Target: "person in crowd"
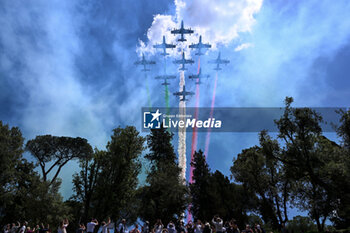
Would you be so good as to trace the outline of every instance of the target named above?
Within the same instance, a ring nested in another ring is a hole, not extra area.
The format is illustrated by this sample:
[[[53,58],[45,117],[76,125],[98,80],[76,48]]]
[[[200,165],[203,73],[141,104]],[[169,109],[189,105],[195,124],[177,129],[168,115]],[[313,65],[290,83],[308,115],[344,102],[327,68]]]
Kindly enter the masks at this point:
[[[16,223],[12,223],[12,227],[11,228],[10,233],[17,233],[19,229],[21,226],[19,222],[18,221],[16,225]]]
[[[26,233],[34,233],[35,232],[35,228],[32,229],[28,226],[26,229]]]
[[[212,222],[215,227],[215,231],[218,233],[223,233],[223,220],[217,215],[213,217]]]
[[[149,225],[149,221],[145,221],[143,226],[141,228],[141,233],[150,233]]]
[[[242,232],[247,233],[253,233],[253,231],[250,226],[249,224],[246,224],[245,230]]]
[[[186,227],[184,226],[184,222],[183,221],[179,221],[179,223],[177,227],[177,232],[180,233],[186,233]]]
[[[47,233],[51,232],[49,228],[49,224],[47,224],[46,228],[43,223],[40,224],[39,233]]]
[[[39,232],[41,228],[39,225],[36,225],[35,229],[35,233],[39,233]]]
[[[200,220],[197,220],[196,225],[195,223],[194,233],[202,233],[204,226]]]
[[[117,228],[118,233],[123,233],[127,232],[126,221],[126,219],[122,219],[121,223],[119,224],[118,229]]]
[[[260,226],[261,225],[255,224],[254,227],[253,232],[256,233],[262,233]]]
[[[232,232],[230,233],[240,233],[240,231],[237,224],[235,219],[232,219],[230,222],[230,227],[232,228]]]
[[[228,221],[226,221],[223,226],[224,230],[224,232],[228,233],[232,233],[231,230],[232,230],[230,224],[230,222]]]
[[[25,220],[25,223],[24,221],[18,233],[26,233],[27,224],[28,224]]]
[[[111,228],[111,220],[109,217],[106,223],[106,221],[102,221],[101,225],[102,229],[102,233],[109,233],[109,229]]]
[[[257,233],[265,233],[265,231],[261,226],[259,223],[256,223],[254,228],[254,232]]]
[[[3,232],[6,233],[10,233],[11,229],[11,225],[10,224],[6,224],[3,229]]]
[[[60,224],[58,228],[58,233],[67,233],[66,227],[67,228],[69,224],[69,223],[68,219],[64,219]]]
[[[76,233],[85,233],[86,229],[85,225],[82,223],[81,224],[80,222],[79,227],[76,231]]]
[[[207,222],[204,224],[203,233],[212,233],[210,224],[211,223]]]
[[[157,219],[156,223],[154,227],[154,233],[161,233],[164,227],[164,225],[162,223],[161,219]]]
[[[224,225],[224,227],[225,231],[223,232],[228,233],[232,233],[233,229],[231,223],[228,221],[226,221]]]
[[[87,233],[93,233],[95,228],[95,226],[97,226],[99,224],[97,220],[93,218],[92,218],[90,222],[88,223],[87,223],[86,227]]]
[[[171,221],[170,221],[167,226],[168,233],[177,233],[175,226],[175,224]]]
[[[212,233],[216,233],[216,229],[214,225],[210,225],[211,231]]]
[[[186,232],[189,233],[194,233],[194,228],[193,223],[194,222],[190,221],[186,224]]]
[[[138,224],[135,224],[134,228],[132,229],[130,233],[140,233],[140,230],[137,228],[139,228]]]

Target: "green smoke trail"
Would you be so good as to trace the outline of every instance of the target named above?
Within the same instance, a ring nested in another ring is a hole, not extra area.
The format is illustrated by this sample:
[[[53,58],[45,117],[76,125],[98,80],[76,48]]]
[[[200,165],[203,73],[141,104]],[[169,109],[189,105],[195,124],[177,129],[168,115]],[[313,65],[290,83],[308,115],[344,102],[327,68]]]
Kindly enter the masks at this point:
[[[146,72],[145,71],[146,86],[147,95],[148,101],[149,110],[151,111],[152,107],[150,94],[149,85],[148,77]]]
[[[168,114],[169,112],[169,94],[168,87],[169,86],[165,85],[165,100],[167,111]]]

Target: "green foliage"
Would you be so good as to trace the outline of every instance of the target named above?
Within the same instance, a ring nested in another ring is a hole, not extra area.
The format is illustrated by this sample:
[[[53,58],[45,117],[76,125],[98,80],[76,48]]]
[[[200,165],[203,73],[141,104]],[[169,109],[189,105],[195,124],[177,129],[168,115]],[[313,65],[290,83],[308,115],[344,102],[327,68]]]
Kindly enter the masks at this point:
[[[326,219],[330,217],[337,204],[337,199],[341,197],[337,193],[339,189],[344,187],[337,187],[335,182],[341,180],[345,181],[339,171],[335,167],[343,167],[346,158],[343,156],[338,145],[321,135],[321,129],[320,124],[323,118],[317,113],[309,108],[294,109],[290,107],[291,101],[286,101],[287,105],[284,115],[276,123],[280,131],[279,138],[285,143],[282,154],[277,158],[284,163],[284,168],[295,183],[294,195],[296,200],[295,204],[302,209],[308,211],[311,218],[315,220],[319,231],[323,231]]]
[[[150,164],[145,185],[138,188],[138,177],[141,171],[140,156],[144,150],[144,139],[134,127],[115,128],[105,150],[92,150],[86,139],[43,135],[28,141],[25,148],[35,158],[35,163],[29,162],[22,156],[24,139],[19,129],[0,123],[0,224],[17,220],[26,220],[34,223],[45,222],[55,226],[63,218],[68,217],[74,225],[80,222],[84,222],[90,217],[104,219],[109,215],[114,221],[124,217],[131,223],[136,221],[138,216],[152,224],[160,217],[166,223],[183,215],[192,197],[191,210],[195,218],[208,222],[216,213],[226,220],[234,217],[243,229],[243,224],[264,221],[265,226],[272,229],[281,229],[281,225],[285,222],[291,231],[298,232],[324,231],[326,221],[331,220],[337,229],[346,229],[350,224],[350,146],[350,111],[339,111],[341,118],[337,132],[342,141],[339,145],[322,135],[321,123],[323,118],[316,112],[308,108],[291,108],[293,99],[287,97],[285,101],[286,108],[282,117],[275,121],[279,131],[278,137],[274,140],[263,130],[259,136],[259,145],[245,149],[234,159],[231,174],[239,184],[235,183],[218,171],[212,173],[201,151],[195,153],[192,163],[194,167],[194,182],[187,188],[184,180],[180,179],[180,170],[175,152],[171,143],[173,135],[163,129],[151,131],[147,138],[149,152],[145,157]],[[73,159],[78,159],[80,169],[73,177],[73,188],[74,194],[69,201],[64,202],[59,192],[60,182],[58,176],[63,166]],[[309,217],[296,217],[289,221],[287,211],[290,205],[308,212]],[[37,172],[36,167],[41,172],[42,176]]]
[[[331,218],[338,228],[342,229],[349,228],[350,224],[350,192],[347,190],[350,190],[350,111],[340,111],[339,114],[341,114],[340,125],[337,129],[337,133],[342,140],[342,148],[338,150],[338,153],[331,154],[333,159],[332,161],[327,163],[327,171],[334,186],[333,188],[337,195],[336,214]]]
[[[81,169],[79,173],[75,173],[73,176],[73,189],[74,193],[72,199],[82,203],[81,207],[82,207],[78,214],[83,222],[88,221],[90,214],[90,209],[95,193],[98,183],[99,176],[102,168],[101,163],[102,158],[106,155],[106,151],[98,151],[96,148],[93,155],[88,157],[82,158],[79,161],[79,165]],[[72,201],[71,204],[75,204]]]
[[[271,139],[264,130],[260,135],[260,145],[243,150],[237,157],[231,169],[232,174],[238,182],[242,182],[248,193],[255,193],[259,198],[257,207],[265,222],[270,223],[275,228],[288,220],[287,211],[287,205],[295,205],[300,209],[308,212],[311,219],[315,221],[319,232],[325,230],[325,223],[328,218],[334,221],[338,227],[345,227],[349,225],[350,203],[349,193],[344,190],[350,190],[350,161],[348,144],[350,132],[349,128],[350,116],[349,112],[342,112],[341,124],[338,128],[338,134],[343,140],[343,145],[338,145],[322,135],[321,127],[322,117],[316,112],[308,108],[291,108],[293,99],[287,97],[285,101],[286,107],[283,116],[275,122],[279,130],[278,141]]]
[[[91,156],[92,149],[87,140],[79,137],[75,138],[67,137],[60,137],[48,135],[41,135],[43,136],[38,136],[34,139],[28,141],[26,145],[26,150],[30,152],[34,157],[37,161],[37,164],[41,167],[43,180],[46,181],[48,180],[48,174],[56,169],[56,171],[53,176],[49,183],[51,184],[54,183],[60,172],[63,166],[71,160],[78,158],[83,158]],[[46,166],[50,166],[47,170]]]
[[[317,232],[317,227],[314,223],[310,217],[300,216],[295,216],[293,219],[288,221],[286,225],[286,226],[290,233],[291,232]]]
[[[291,182],[286,175],[281,163],[275,158],[280,152],[279,146],[277,141],[273,140],[263,131],[260,135],[260,145],[243,150],[237,157],[231,169],[232,174],[236,181],[242,182],[247,194],[251,195],[255,198],[258,210],[264,221],[276,229],[280,228],[280,225],[288,220],[287,210],[290,199]]]
[[[57,180],[50,185],[48,182],[43,181],[35,170],[35,165],[22,157],[24,140],[20,131],[17,127],[9,128],[8,125],[3,125],[0,120],[0,132],[1,168],[2,166],[0,177],[1,182],[0,211],[0,222],[1,224],[18,220],[24,220],[37,223],[42,222],[53,224],[57,224],[61,217],[68,217],[70,209],[65,206],[59,193],[60,182]]]
[[[216,213],[212,211],[212,198],[210,195],[211,188],[210,183],[210,170],[202,151],[200,150],[199,152],[195,152],[193,156],[193,160],[190,165],[193,166],[193,183],[189,185],[192,199],[191,210],[192,214],[195,219],[199,219],[203,221],[209,221]]]
[[[81,174],[80,179],[84,179],[88,178],[88,184],[91,185],[90,191],[92,192],[91,202],[90,206],[94,211],[89,211],[84,215],[90,214],[99,219],[105,219],[108,215],[113,219],[126,218],[132,221],[136,219],[132,204],[135,199],[136,188],[138,183],[138,176],[141,170],[141,165],[139,158],[144,148],[143,144],[145,140],[134,127],[128,125],[127,127],[114,129],[111,138],[107,145],[107,151],[96,151],[94,157],[89,166],[88,172]],[[96,178],[90,179],[89,178],[93,174]],[[86,201],[88,196],[84,196]],[[88,209],[87,203],[85,204]]]
[[[11,129],[8,125],[4,125],[0,120],[0,201],[1,205],[0,206],[0,213],[4,212],[3,211],[4,205],[8,204],[13,196],[12,193],[15,187],[17,174],[18,174],[17,168],[19,165],[22,158],[23,148],[23,143],[24,139],[20,131],[17,127],[12,127]]]
[[[199,219],[202,221],[211,221],[214,215],[218,215],[222,218],[227,220],[233,217],[240,223],[248,221],[246,212],[249,210],[249,206],[254,202],[245,192],[242,186],[230,182],[230,180],[220,172],[211,173],[202,151],[200,151],[194,153],[194,158],[191,164],[194,168],[193,173],[193,182],[190,186],[192,201],[191,211],[195,219]]]
[[[150,135],[147,137],[147,141],[150,152],[145,156],[151,162],[151,168],[147,176],[147,184],[139,189],[138,195],[141,201],[139,211],[141,219],[150,221],[151,224],[154,224],[156,220],[161,217],[163,222],[166,223],[182,215],[187,207],[188,201],[188,191],[186,186],[180,176],[180,169],[177,163],[175,153],[171,143],[172,135],[163,129],[152,130]]]

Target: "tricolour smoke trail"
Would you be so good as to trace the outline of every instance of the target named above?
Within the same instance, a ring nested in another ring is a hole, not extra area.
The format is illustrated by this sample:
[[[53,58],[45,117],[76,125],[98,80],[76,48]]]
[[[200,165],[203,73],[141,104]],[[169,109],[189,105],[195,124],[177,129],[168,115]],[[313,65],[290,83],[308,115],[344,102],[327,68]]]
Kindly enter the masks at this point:
[[[184,126],[183,128],[179,127],[178,132],[178,153],[179,165],[181,169],[181,173],[180,176],[184,183],[185,185],[186,181],[186,129]],[[184,116],[186,113],[186,105],[185,101],[181,101],[181,97],[179,103],[179,114],[183,116],[179,119],[184,121],[186,120]],[[185,84],[185,82],[184,71],[181,71],[180,74],[179,91],[181,92],[182,91]]]
[[[211,105],[210,118],[214,117],[213,116],[214,109],[215,103],[215,99],[216,91],[218,76],[218,72],[216,72],[216,75],[214,83],[213,93]],[[205,149],[204,153],[206,158],[207,158],[209,150],[210,138],[211,130],[209,127],[206,136]]]
[[[198,137],[196,125],[193,130],[192,137],[191,157],[191,162],[193,161],[193,157],[195,152],[197,148],[197,139]],[[198,117],[198,112],[200,97],[200,84],[196,84],[196,88],[195,97],[196,97],[195,102],[195,114],[194,116],[197,121]],[[190,170],[189,183],[192,183],[193,181],[193,166],[190,166]],[[197,74],[199,74],[200,66],[200,56],[198,59],[198,67]],[[198,82],[200,81],[199,79]]]
[[[197,127],[195,126],[192,133],[192,137],[191,156],[191,162],[192,162],[194,157],[193,157],[197,147],[197,137],[198,139],[197,132]],[[195,105],[195,116],[194,114],[195,119],[198,119],[198,112],[200,97],[200,83],[196,84],[196,89],[195,96],[196,94]],[[187,222],[191,221],[192,220],[192,216],[191,211],[192,204],[189,204],[188,209]],[[193,167],[194,166],[190,165],[190,170],[189,183],[192,183],[193,181]],[[200,66],[200,56],[198,59],[198,67],[197,74],[199,74]],[[198,82],[200,81],[199,79]]]

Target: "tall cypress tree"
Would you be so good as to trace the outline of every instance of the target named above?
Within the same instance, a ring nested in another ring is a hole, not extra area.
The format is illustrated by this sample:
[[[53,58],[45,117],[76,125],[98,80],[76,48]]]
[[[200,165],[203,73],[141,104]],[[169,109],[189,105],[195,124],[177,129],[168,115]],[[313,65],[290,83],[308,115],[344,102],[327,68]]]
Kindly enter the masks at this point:
[[[210,202],[207,201],[210,199],[209,192],[210,194],[210,186],[209,182],[210,178],[210,170],[202,151],[200,149],[199,152],[195,152],[194,155],[193,160],[190,165],[194,167],[193,174],[193,182],[190,186],[190,190],[192,198],[192,202],[191,211],[195,219],[207,220],[212,217],[210,209],[211,209]]]
[[[161,218],[164,224],[181,217],[185,210],[188,203],[188,193],[187,188],[180,176],[180,169],[178,165],[175,152],[171,142],[173,135],[163,129],[156,129],[151,131],[151,133],[147,138],[147,142],[150,152],[145,157],[150,163],[150,169],[147,175],[147,185],[139,189],[139,194],[141,198],[140,216],[144,221],[147,220],[153,225],[158,218]]]
[[[201,149],[194,154],[194,159],[191,164],[194,168],[193,173],[193,178],[194,182],[190,184],[190,188],[192,199],[192,204],[191,211],[195,219],[199,219],[202,221],[211,221],[214,215],[218,215],[222,218],[227,220],[234,218],[241,223],[247,222],[247,213],[251,205],[254,204],[254,199],[247,195],[241,185],[230,182],[229,178],[218,171],[213,172],[212,174]]]

